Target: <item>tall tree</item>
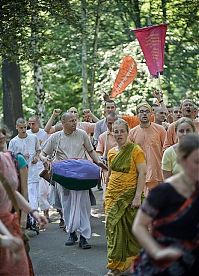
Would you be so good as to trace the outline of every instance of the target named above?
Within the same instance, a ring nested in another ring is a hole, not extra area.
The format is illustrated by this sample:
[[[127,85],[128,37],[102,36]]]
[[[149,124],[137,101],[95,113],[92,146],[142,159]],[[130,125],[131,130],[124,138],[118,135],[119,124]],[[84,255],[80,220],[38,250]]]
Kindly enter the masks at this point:
[[[40,122],[42,127],[44,124],[44,117],[45,107],[44,103],[45,97],[45,92],[43,82],[42,68],[40,58],[40,54],[38,42],[39,42],[38,30],[39,28],[39,9],[38,0],[32,0],[30,1],[31,7],[31,38],[32,54],[33,74],[34,83],[35,97],[36,113],[40,118]]]
[[[87,64],[87,4],[86,0],[81,0],[81,12],[82,18],[81,16],[82,26],[82,66],[82,107],[85,108],[87,107],[88,103],[88,86],[87,79],[88,81]]]
[[[22,105],[21,86],[20,73],[20,69],[19,65],[15,62],[10,62],[9,60],[5,59],[4,60],[2,66],[2,74],[3,96],[3,108],[4,122],[8,127],[9,129],[13,131],[13,135],[16,135],[16,130],[15,123],[17,118],[22,117],[23,117]]]
[[[27,13],[26,1],[19,2],[15,0],[10,2],[6,1],[1,1],[0,5],[0,46],[2,58],[2,77],[3,99],[3,107],[4,121],[8,126],[15,134],[15,122],[17,118],[23,116],[22,105],[21,86],[20,69],[19,65],[20,45],[22,43],[24,32],[23,28],[24,21],[21,19],[22,15]]]
[[[97,6],[95,22],[94,36],[93,43],[92,61],[91,69],[91,73],[90,90],[90,108],[93,112],[94,104],[94,91],[95,77],[97,65],[97,57],[98,39],[99,33],[100,23],[101,7],[103,0],[98,0],[97,2]]]

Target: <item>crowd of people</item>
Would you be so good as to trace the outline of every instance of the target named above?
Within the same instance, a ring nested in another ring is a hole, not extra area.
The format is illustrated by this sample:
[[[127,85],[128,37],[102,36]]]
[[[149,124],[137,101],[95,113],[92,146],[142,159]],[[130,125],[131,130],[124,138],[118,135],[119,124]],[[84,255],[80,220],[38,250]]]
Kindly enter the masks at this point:
[[[30,259],[24,244],[24,232],[28,228],[39,233],[39,227],[46,227],[51,221],[49,211],[51,207],[56,208],[60,215],[60,225],[67,233],[66,246],[74,246],[79,240],[79,247],[83,249],[93,248],[89,242],[92,226],[90,222],[91,205],[96,203],[92,189],[72,190],[65,188],[57,182],[51,179],[51,185],[41,176],[41,172],[52,167],[53,162],[74,159],[87,159],[100,167],[100,181],[97,188],[103,191],[104,210],[106,219],[107,259],[108,276],[131,275],[188,275],[199,275],[199,221],[198,216],[199,202],[199,127],[198,110],[192,100],[186,99],[178,106],[167,108],[160,92],[155,91],[154,96],[157,100],[156,104],[151,105],[146,102],[139,103],[136,108],[136,115],[120,115],[114,101],[106,98],[104,105],[104,118],[98,119],[89,109],[83,110],[81,122],[78,110],[73,106],[63,113],[59,108],[54,110],[43,130],[40,126],[39,118],[35,115],[30,117],[27,121],[23,118],[18,118],[16,122],[17,136],[11,139],[11,135],[5,126],[0,128],[0,264],[0,275],[34,275]]]

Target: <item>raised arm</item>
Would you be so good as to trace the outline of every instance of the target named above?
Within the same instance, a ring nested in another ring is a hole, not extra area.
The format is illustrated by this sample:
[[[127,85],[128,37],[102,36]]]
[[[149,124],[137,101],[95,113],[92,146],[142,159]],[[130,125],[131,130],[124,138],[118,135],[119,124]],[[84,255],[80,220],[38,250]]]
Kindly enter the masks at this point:
[[[156,90],[153,92],[153,97],[154,95],[155,99],[156,97],[160,105],[165,111],[168,115],[168,110],[165,104],[163,99],[163,95],[162,91]]]
[[[83,113],[86,112],[84,113],[88,113],[88,114],[94,123],[95,123],[100,120],[92,113],[90,109],[85,109],[84,108]]]
[[[56,130],[56,126],[54,125],[53,125],[55,118],[57,118],[61,113],[61,109],[55,109],[54,108],[53,113],[47,123],[45,127],[44,128],[45,131],[49,134],[51,134],[57,131],[59,130]]]

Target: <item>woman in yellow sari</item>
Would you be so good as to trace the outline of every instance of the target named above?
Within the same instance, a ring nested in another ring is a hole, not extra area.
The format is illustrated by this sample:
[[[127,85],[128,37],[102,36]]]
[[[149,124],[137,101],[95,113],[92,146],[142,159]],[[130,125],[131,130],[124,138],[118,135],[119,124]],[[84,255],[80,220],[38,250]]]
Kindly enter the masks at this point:
[[[117,145],[115,148],[111,149],[108,153],[109,175],[107,181],[107,186],[105,196],[106,233],[108,252],[108,263],[107,267],[109,270],[106,276],[119,276],[124,271],[128,270],[137,254],[140,248],[136,240],[131,231],[131,226],[137,211],[137,209],[141,204],[141,197],[144,185],[145,185],[146,165],[144,153],[138,145],[127,142],[128,134],[128,125],[123,119],[118,119],[113,125],[113,132]]]

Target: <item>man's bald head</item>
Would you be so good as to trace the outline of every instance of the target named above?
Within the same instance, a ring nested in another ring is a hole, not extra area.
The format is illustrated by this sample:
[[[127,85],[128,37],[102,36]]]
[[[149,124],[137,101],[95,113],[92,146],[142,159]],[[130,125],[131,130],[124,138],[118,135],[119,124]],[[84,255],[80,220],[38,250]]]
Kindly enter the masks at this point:
[[[156,107],[154,111],[155,119],[155,123],[160,124],[166,120],[167,113],[163,107],[159,106],[160,107]]]
[[[181,103],[181,106],[186,103],[189,102],[193,104],[193,101],[192,100],[187,98],[188,99],[183,99]]]
[[[159,106],[155,108],[154,113],[158,113],[162,112],[166,113],[164,108],[160,106]]]
[[[76,117],[73,113],[70,112],[66,112],[62,114],[61,119],[61,120],[65,134],[69,134],[73,133],[76,129],[77,122]]]
[[[67,121],[74,117],[75,119],[75,115],[73,113],[69,112],[64,112],[66,113],[63,113],[61,117],[61,121]]]
[[[181,108],[183,117],[193,118],[194,114],[194,104],[192,100],[190,99],[184,99],[181,104]]]

